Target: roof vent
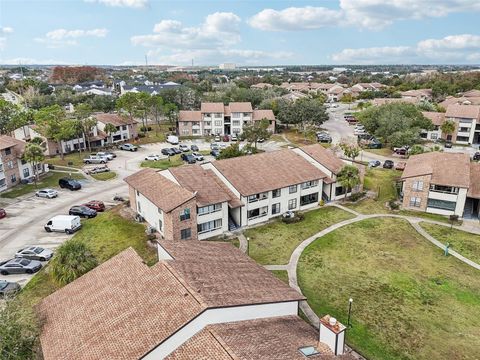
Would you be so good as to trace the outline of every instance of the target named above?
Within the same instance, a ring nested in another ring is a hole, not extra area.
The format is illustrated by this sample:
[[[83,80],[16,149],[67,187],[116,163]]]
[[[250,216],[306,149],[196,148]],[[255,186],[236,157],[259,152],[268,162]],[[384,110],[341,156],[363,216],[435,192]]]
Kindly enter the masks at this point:
[[[298,349],[300,352],[300,353],[306,357],[307,357],[319,354],[319,353],[315,347],[313,346],[306,346]]]

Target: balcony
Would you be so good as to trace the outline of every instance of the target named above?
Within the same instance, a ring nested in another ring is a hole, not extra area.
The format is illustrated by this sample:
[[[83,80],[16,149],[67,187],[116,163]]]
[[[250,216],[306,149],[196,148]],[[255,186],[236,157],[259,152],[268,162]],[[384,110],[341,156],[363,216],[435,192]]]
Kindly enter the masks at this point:
[[[264,217],[266,217],[268,214],[268,208],[269,207],[265,206],[264,207],[248,211],[247,214],[247,218],[249,221],[252,220],[258,219]]]

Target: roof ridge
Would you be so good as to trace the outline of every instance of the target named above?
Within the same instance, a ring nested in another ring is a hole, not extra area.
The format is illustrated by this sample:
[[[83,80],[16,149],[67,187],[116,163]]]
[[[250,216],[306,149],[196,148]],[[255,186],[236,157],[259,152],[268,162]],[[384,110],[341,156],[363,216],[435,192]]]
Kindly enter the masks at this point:
[[[218,343],[227,353],[228,357],[229,355],[232,360],[241,360],[226,343],[223,339],[214,329],[211,325],[208,325],[205,329],[206,329]]]
[[[175,278],[185,289],[200,305],[206,308],[208,308],[208,304],[205,302],[204,298],[189,285],[185,280],[167,261],[163,260],[164,261],[159,261],[159,265],[161,263]]]

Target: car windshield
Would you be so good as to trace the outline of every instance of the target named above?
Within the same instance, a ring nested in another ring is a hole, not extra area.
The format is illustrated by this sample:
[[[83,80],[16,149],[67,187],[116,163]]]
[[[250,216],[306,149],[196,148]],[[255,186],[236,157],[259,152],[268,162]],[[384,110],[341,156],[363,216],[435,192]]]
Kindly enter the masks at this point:
[[[8,282],[4,280],[0,280],[0,290],[2,290],[6,288],[8,284]]]
[[[30,261],[25,259],[22,259],[19,263],[23,266],[28,266],[30,263]]]
[[[39,254],[43,252],[43,248],[37,247],[36,247],[32,249],[36,254]]]

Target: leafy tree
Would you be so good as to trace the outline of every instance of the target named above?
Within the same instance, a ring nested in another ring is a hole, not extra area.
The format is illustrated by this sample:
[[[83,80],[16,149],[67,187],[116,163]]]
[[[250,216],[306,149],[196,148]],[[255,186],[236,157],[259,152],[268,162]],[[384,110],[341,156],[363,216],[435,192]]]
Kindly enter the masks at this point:
[[[173,103],[166,103],[163,110],[165,115],[167,118],[170,124],[173,125],[176,123],[178,116],[178,107]]]
[[[351,191],[354,187],[360,184],[360,177],[358,168],[352,165],[345,165],[340,171],[337,176],[337,179],[340,183],[345,189],[345,192],[346,190],[344,201],[347,193]]]
[[[350,94],[346,93],[348,94],[343,95],[341,99],[340,98],[340,102],[345,103],[353,103],[351,102],[355,101],[355,97],[351,94]]]
[[[282,103],[278,112],[278,118],[281,123],[297,125],[301,130],[310,125],[319,126],[328,119],[328,115],[322,102],[316,99],[312,99],[304,98],[305,99],[300,99],[294,102],[286,103]]]
[[[155,120],[157,126],[156,130],[156,134],[158,134],[158,130],[160,126],[160,121],[162,114],[163,116],[164,108],[164,102],[163,98],[159,95],[153,95],[155,96],[151,96],[149,104],[149,111]]]
[[[113,142],[112,135],[114,133],[118,131],[118,130],[115,125],[109,123],[107,124],[106,124],[104,128],[104,132],[109,136],[110,140],[110,142]]]
[[[61,142],[70,139],[74,136],[74,128],[71,122],[67,122],[67,117],[64,109],[58,105],[55,105],[43,108],[36,112],[34,117],[35,121],[39,128],[39,132],[48,139],[52,139],[57,142],[60,150],[62,160],[64,157],[64,151]]]
[[[269,121],[267,119],[263,119],[260,121],[255,121],[251,123],[244,126],[243,131],[243,136],[249,143],[253,143],[255,148],[257,148],[257,142],[262,139],[268,139],[271,134],[268,130],[269,125]]]
[[[116,106],[117,110],[122,110],[126,112],[131,120],[133,120],[134,116],[135,116],[138,109],[138,100],[137,93],[129,92],[123,95],[117,99]]]
[[[35,186],[37,186],[38,175],[38,171],[37,166],[39,164],[45,159],[44,150],[40,145],[31,142],[26,145],[25,150],[23,155],[23,159],[31,164],[33,169],[35,181]]]
[[[70,239],[63,244],[58,248],[55,256],[51,262],[50,265],[51,274],[54,280],[61,286],[68,284],[97,266],[97,261],[85,243],[79,240],[74,239]]]
[[[1,98],[0,99],[0,134],[4,135],[9,133],[12,129],[11,121],[15,117],[19,110],[17,106]]]
[[[359,156],[361,148],[360,150],[360,147],[358,145],[346,142],[343,142],[339,144],[340,148],[342,149],[344,153],[347,157],[352,159],[352,163],[354,162],[355,158]]]
[[[222,150],[221,149],[220,155],[216,158],[219,159],[224,159],[237,157],[242,156],[246,154],[244,151],[240,150],[239,145],[238,143],[234,143]]]
[[[442,133],[446,135],[446,138],[453,134],[456,128],[456,123],[452,120],[446,120],[440,127]]]
[[[420,145],[416,144],[417,145],[414,145],[410,148],[408,154],[410,155],[408,156],[414,155],[421,154],[425,152],[424,147]]]

